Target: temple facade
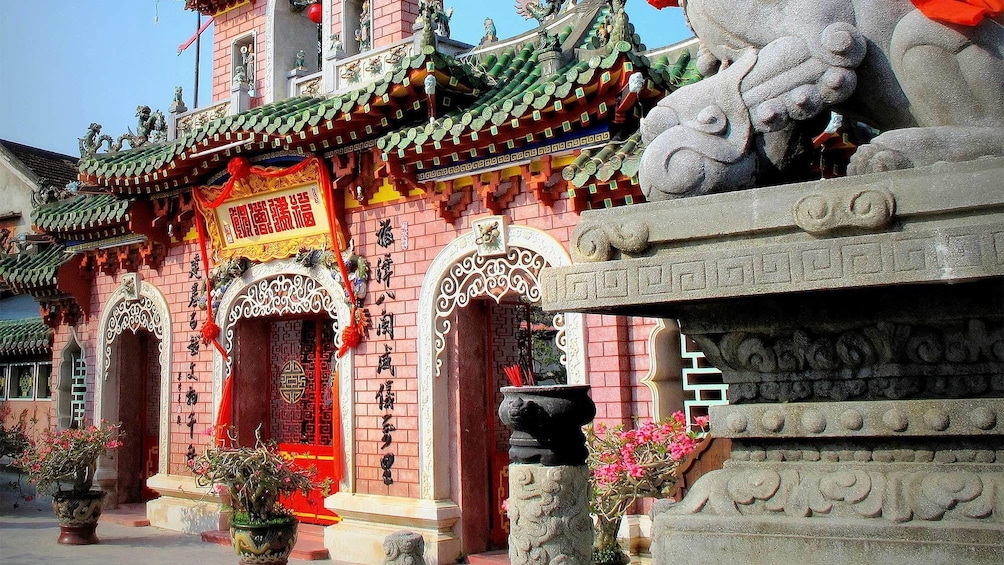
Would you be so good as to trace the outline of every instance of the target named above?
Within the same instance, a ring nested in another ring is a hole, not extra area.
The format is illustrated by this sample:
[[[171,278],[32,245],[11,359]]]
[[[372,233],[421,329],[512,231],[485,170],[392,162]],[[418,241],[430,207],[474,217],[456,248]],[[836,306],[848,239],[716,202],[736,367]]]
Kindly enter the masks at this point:
[[[330,480],[330,489],[294,503],[300,520],[325,526],[325,545],[341,562],[365,564],[380,562],[384,537],[403,528],[423,535],[429,564],[505,547],[508,435],[497,414],[508,367],[520,366],[539,382],[590,384],[598,421],[614,424],[665,417],[679,408],[696,418],[727,397],[719,376],[668,320],[541,311],[541,270],[571,264],[572,232],[582,211],[644,203],[638,184],[639,123],[647,107],[697,77],[687,44],[649,51],[634,32],[620,1],[517,3],[540,24],[524,34],[501,40],[486,20],[484,37],[477,47],[450,39],[449,16],[440,3],[415,0],[323,0],[317,7],[287,0],[187,0],[186,7],[215,18],[213,102],[188,110],[180,88],[163,122],[142,122],[127,148],[84,137],[77,192],[34,209],[31,223],[43,237],[29,262],[4,259],[0,272],[13,291],[36,297],[52,337],[53,398],[48,409],[60,426],[79,419],[121,421],[129,433],[125,448],[99,466],[98,481],[116,503],[145,502],[152,525],[194,533],[223,527],[217,498],[196,484],[187,464],[231,426],[242,443],[270,439]]]

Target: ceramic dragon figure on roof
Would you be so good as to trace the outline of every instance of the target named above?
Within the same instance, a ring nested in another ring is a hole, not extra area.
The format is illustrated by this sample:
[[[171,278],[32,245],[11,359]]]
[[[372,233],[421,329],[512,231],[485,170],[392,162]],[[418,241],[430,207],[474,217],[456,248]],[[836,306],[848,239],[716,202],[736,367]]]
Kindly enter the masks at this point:
[[[542,24],[546,20],[551,18],[560,12],[565,0],[516,0],[516,10],[519,15],[526,19],[533,18]]]
[[[795,140],[813,127],[819,132],[832,108],[885,132],[857,150],[848,169],[849,175],[928,165],[940,161],[963,161],[989,155],[1004,155],[1004,28],[1000,21],[1004,7],[1002,0],[726,0],[649,0],[655,6],[680,5],[701,43],[697,66],[706,79],[675,91],[647,115],[642,130],[646,148],[640,173],[641,189],[653,200],[740,189],[771,182],[783,182]]]

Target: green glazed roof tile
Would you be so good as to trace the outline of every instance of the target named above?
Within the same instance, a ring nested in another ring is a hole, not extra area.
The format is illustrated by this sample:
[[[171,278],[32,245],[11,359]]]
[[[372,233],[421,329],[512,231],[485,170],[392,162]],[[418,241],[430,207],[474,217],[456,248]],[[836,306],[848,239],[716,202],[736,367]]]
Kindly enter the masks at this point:
[[[0,279],[16,292],[23,293],[30,291],[34,294],[40,290],[50,290],[55,294],[56,276],[59,266],[68,261],[70,256],[65,253],[62,246],[54,245],[46,245],[36,253],[22,253],[7,257],[0,261]]]
[[[51,351],[53,332],[43,321],[41,317],[12,320],[0,320],[0,356],[5,358],[23,356],[50,355]]]

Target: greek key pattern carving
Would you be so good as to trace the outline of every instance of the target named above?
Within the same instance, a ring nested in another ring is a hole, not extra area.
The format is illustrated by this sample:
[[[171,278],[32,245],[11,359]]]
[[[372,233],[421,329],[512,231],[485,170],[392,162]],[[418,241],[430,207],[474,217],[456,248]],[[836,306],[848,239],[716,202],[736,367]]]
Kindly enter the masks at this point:
[[[725,469],[709,473],[696,482],[684,500],[666,512],[671,515],[696,514],[727,516],[781,516],[820,519],[876,519],[898,523],[924,521],[1002,523],[1004,516],[997,510],[998,494],[1004,486],[1004,474],[964,465],[945,465],[935,469],[913,471],[876,469],[845,465],[818,470],[795,469],[777,465]]]
[[[1004,399],[956,400],[938,399],[933,400],[849,402],[833,403],[788,403],[717,406],[712,408],[714,427],[713,432],[716,436],[736,438],[852,437],[901,436],[905,437],[964,436],[1000,435],[1004,422],[998,415],[1004,413]]]
[[[575,265],[547,271],[542,278],[545,309],[572,311],[607,306],[620,306],[770,293],[961,279],[1004,274],[1004,224],[994,223],[926,231],[918,231],[777,243],[752,240],[741,248],[704,247],[669,251],[649,257],[611,261],[599,269],[593,264]],[[577,255],[600,257],[604,256],[603,240],[590,239],[588,245],[580,242]]]
[[[548,564],[561,565],[584,565],[592,563],[593,531],[588,506],[589,471],[587,466],[561,466],[547,467],[540,465],[511,464],[508,469],[510,475],[508,509],[510,524],[509,555],[512,565]]]

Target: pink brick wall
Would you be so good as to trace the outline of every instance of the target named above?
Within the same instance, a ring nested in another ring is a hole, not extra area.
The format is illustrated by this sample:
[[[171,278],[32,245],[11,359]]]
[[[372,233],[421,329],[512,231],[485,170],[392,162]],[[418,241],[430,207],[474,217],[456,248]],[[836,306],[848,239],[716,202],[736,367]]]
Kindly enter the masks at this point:
[[[199,452],[208,442],[209,436],[203,433],[212,423],[212,354],[206,346],[201,346],[198,355],[192,356],[188,349],[190,337],[198,332],[189,328],[190,313],[195,310],[188,307],[191,285],[200,279],[189,279],[190,262],[197,250],[197,244],[179,244],[171,247],[165,260],[159,271],[144,266],[139,269],[145,283],[153,285],[163,293],[171,311],[170,321],[173,344],[171,355],[172,384],[170,394],[170,473],[187,473],[186,456],[190,444]],[[98,334],[101,314],[108,305],[111,294],[121,283],[122,271],[113,276],[97,273],[94,278],[91,299],[91,312],[76,326],[77,336],[84,349],[87,375],[86,418],[94,418],[95,380],[98,376],[97,355]],[[69,341],[71,329],[64,325],[57,329],[53,342],[54,375],[58,374],[58,367],[63,350]],[[193,406],[188,406],[186,394],[190,386],[196,391],[199,401]],[[197,311],[196,315],[199,328],[205,319],[205,312]],[[195,364],[192,373],[197,380],[188,379],[191,362]],[[193,413],[196,423],[191,430],[187,425]],[[179,385],[182,393],[179,401]]]
[[[256,80],[254,86],[257,96],[252,99],[252,107],[258,106],[262,103],[265,84],[266,41],[265,28],[267,2],[261,1],[252,4],[248,4],[219,15],[214,22],[213,75],[212,104],[229,99],[234,69],[232,65],[233,58],[232,45],[235,39],[251,31],[257,31],[256,48]]]
[[[355,350],[355,446],[357,492],[413,497],[419,496],[418,463],[417,318],[418,297],[425,273],[442,247],[470,229],[470,219],[489,213],[476,201],[456,223],[445,223],[423,198],[411,198],[389,204],[350,210],[346,218],[358,252],[368,258],[375,272],[379,259],[389,253],[395,265],[389,286],[370,281],[367,305],[376,322],[384,308],[395,315],[395,340],[374,333]],[[170,472],[186,474],[186,455],[190,445],[200,453],[210,438],[203,433],[212,423],[212,351],[203,345],[194,357],[188,351],[189,338],[197,332],[188,327],[192,308],[187,307],[192,284],[200,279],[189,279],[190,263],[198,249],[194,243],[173,245],[159,272],[144,266],[140,270],[145,282],[158,286],[170,304],[174,344],[171,359],[172,388],[176,388],[180,374],[185,391],[191,385],[200,399],[194,408],[178,402],[177,390],[171,390]],[[587,331],[588,375],[600,422],[622,423],[634,416],[649,416],[650,394],[639,381],[649,369],[644,355],[653,321],[591,315],[586,317]],[[569,209],[567,200],[561,199],[552,207],[545,207],[526,192],[519,194],[506,212],[512,224],[543,229],[565,246],[579,217]],[[122,277],[97,274],[92,295],[92,312],[77,328],[79,339],[84,345],[88,370],[88,416],[92,416],[99,317]],[[373,401],[382,383],[392,377],[397,401],[393,413],[393,445],[381,449],[383,411]],[[387,249],[378,246],[376,235],[382,220],[390,219],[396,241]],[[376,372],[385,344],[391,346],[395,376]],[[388,453],[394,453],[393,485],[384,484],[380,461]],[[69,329],[63,325],[56,333],[53,357],[58,360],[69,338]],[[388,287],[397,296],[378,307],[373,302]],[[403,224],[408,223],[409,249],[402,248]],[[189,414],[195,414],[194,438],[187,425]],[[190,363],[194,363],[194,382],[187,379]],[[197,310],[198,327],[205,319],[205,313]]]

